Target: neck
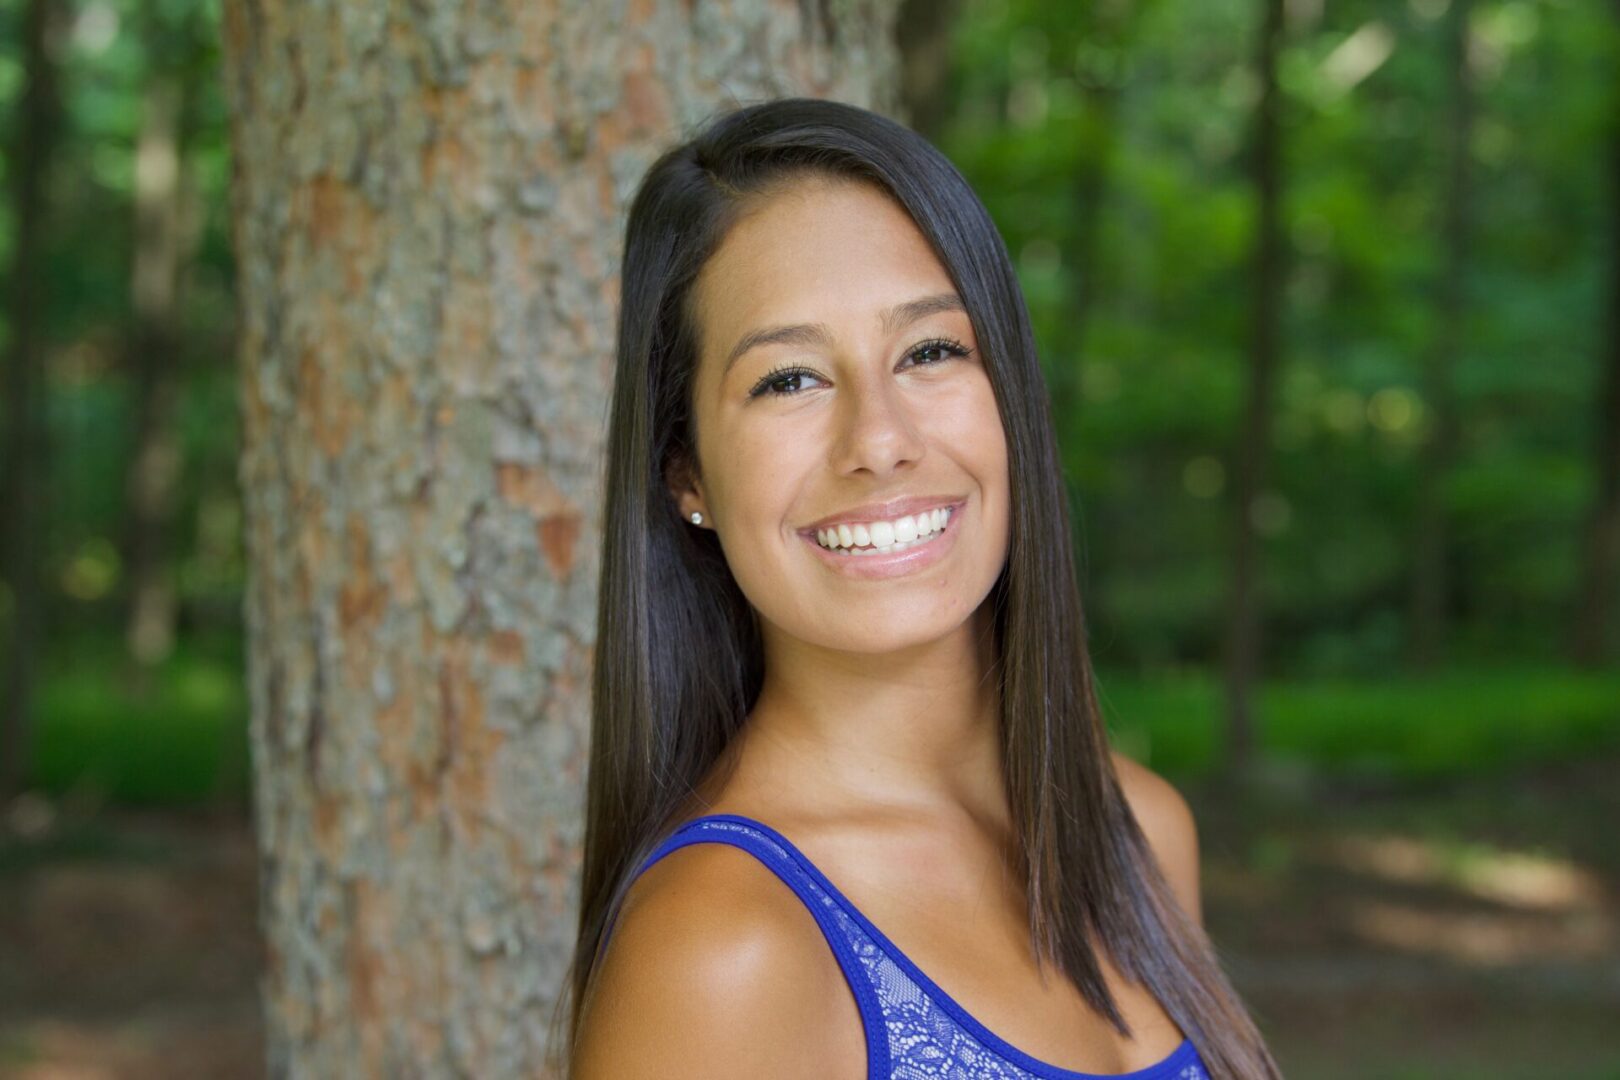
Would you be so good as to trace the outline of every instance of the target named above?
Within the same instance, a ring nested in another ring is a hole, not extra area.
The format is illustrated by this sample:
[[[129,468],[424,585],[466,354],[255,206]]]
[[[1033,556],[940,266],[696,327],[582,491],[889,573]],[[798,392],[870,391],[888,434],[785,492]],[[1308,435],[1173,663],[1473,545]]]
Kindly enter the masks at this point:
[[[962,812],[999,821],[1005,811],[992,611],[986,603],[961,627],[942,638],[881,655],[840,652],[786,637],[763,624],[766,678],[756,705],[739,737],[740,766],[750,787],[769,793],[772,804],[793,806],[795,814],[825,819],[869,812],[935,816]]]

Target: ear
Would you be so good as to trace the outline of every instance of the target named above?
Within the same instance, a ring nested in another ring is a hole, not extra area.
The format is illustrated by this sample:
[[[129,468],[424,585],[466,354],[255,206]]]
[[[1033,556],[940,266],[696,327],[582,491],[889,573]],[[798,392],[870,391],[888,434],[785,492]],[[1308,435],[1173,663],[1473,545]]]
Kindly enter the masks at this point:
[[[665,480],[681,518],[689,524],[693,511],[702,513],[704,521],[700,528],[711,524],[708,504],[702,489],[702,484],[690,462],[683,454],[672,458],[666,469]]]

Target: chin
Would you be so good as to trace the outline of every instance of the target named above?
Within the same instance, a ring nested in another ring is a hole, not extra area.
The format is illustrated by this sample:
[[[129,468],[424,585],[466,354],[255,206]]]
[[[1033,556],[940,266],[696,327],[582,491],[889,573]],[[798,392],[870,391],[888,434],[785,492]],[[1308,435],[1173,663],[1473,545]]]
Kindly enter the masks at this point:
[[[880,631],[852,632],[836,619],[829,625],[818,626],[814,631],[807,630],[802,640],[828,650],[861,655],[884,655],[919,648],[949,637],[961,629],[964,619],[931,618],[926,625],[916,625],[902,629],[891,627]]]

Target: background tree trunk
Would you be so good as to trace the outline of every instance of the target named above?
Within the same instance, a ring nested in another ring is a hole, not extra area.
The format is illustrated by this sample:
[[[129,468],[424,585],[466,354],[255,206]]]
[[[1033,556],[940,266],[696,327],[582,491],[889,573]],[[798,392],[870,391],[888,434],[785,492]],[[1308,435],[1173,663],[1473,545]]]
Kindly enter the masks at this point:
[[[899,98],[893,0],[703,4],[650,0],[632,5],[354,1],[318,6],[275,0],[234,0],[225,7],[225,78],[232,116],[234,242],[240,266],[242,457],[250,583],[245,599],[269,1053],[270,1075],[537,1075],[574,927],[598,565],[600,476],[619,287],[616,274],[627,201],[652,158],[693,124],[734,102],[792,94],[838,98],[893,113]]]
[[[1419,464],[1410,600],[1411,661],[1418,670],[1431,670],[1444,660],[1447,635],[1447,607],[1451,578],[1446,484],[1456,452],[1459,421],[1456,404],[1453,369],[1465,347],[1466,294],[1469,234],[1471,229],[1469,160],[1474,107],[1469,65],[1469,34],[1470,0],[1453,0],[1445,20],[1451,96],[1445,183],[1444,275],[1438,292],[1437,335],[1425,372],[1424,397],[1432,413]]]
[[[953,73],[952,56],[952,29],[958,18],[962,0],[902,0],[896,24],[905,30],[896,37],[901,66],[901,95],[898,119],[931,140],[937,139],[948,115],[953,98],[950,78]]]
[[[1077,85],[1082,108],[1079,117],[1081,148],[1073,180],[1075,235],[1069,254],[1074,279],[1064,327],[1069,349],[1053,386],[1054,411],[1065,431],[1075,430],[1083,404],[1082,375],[1088,356],[1087,333],[1097,297],[1108,180],[1114,165],[1117,117],[1124,86],[1123,72],[1133,20],[1141,16],[1140,5],[1127,6],[1092,0],[1074,11],[1073,19],[1081,25],[1075,41],[1064,41],[1072,58],[1067,66]]]
[[[0,691],[0,801],[21,791],[27,780],[32,759],[31,733],[35,686],[47,624],[41,564],[47,531],[50,458],[45,425],[44,254],[47,202],[45,185],[60,125],[61,104],[57,86],[57,56],[64,40],[70,6],[50,0],[29,0],[21,13],[23,82],[9,154],[10,192],[16,232],[7,277],[9,340],[6,358],[4,472],[0,479],[0,506],[4,506],[4,571],[10,594],[9,632],[5,640],[4,683]]]
[[[1596,482],[1584,539],[1575,618],[1571,633],[1570,653],[1575,663],[1586,668],[1600,667],[1607,659],[1617,584],[1620,579],[1620,96],[1615,97],[1609,147],[1611,207],[1610,271],[1605,347],[1608,353],[1599,382],[1594,445]],[[1620,4],[1614,4],[1614,14],[1620,23]],[[1616,38],[1620,40],[1620,26],[1616,26]]]
[[[160,11],[148,9],[137,20],[143,46],[152,57],[177,56],[183,61],[175,70],[156,63],[144,87],[134,175],[134,247],[130,281],[132,316],[126,358],[134,391],[134,432],[125,481],[124,561],[129,592],[124,635],[136,674],[142,677],[174,650],[178,605],[172,551],[183,461],[176,412],[182,385],[184,354],[182,270],[193,258],[198,212],[188,144],[194,119],[197,75],[204,69],[198,58],[195,9],[171,26]]]
[[[1246,405],[1233,456],[1233,540],[1228,619],[1224,660],[1227,732],[1223,768],[1234,775],[1251,767],[1254,747],[1252,692],[1261,672],[1263,599],[1259,589],[1259,530],[1260,499],[1265,490],[1272,421],[1273,388],[1280,354],[1284,275],[1281,225],[1280,96],[1276,66],[1284,28],[1284,0],[1266,0],[1258,32],[1256,72],[1260,90],[1254,129],[1251,168],[1258,203],[1254,255],[1252,343]]]
[[[1078,117],[1080,150],[1073,175],[1075,233],[1066,255],[1071,266],[1073,283],[1065,313],[1062,350],[1052,366],[1051,398],[1062,444],[1077,445],[1081,437],[1086,367],[1091,358],[1088,334],[1098,300],[1108,188],[1118,142],[1117,117],[1124,89],[1125,59],[1133,24],[1150,4],[1117,5],[1103,0],[1090,0],[1071,14],[1079,29],[1072,39],[1061,39],[1069,58],[1065,66],[1077,85],[1082,108]],[[1064,474],[1074,535],[1080,588],[1090,619],[1103,616],[1101,585],[1109,580],[1111,547],[1107,500],[1087,505],[1075,470],[1065,467]],[[1088,528],[1087,512],[1094,517]]]

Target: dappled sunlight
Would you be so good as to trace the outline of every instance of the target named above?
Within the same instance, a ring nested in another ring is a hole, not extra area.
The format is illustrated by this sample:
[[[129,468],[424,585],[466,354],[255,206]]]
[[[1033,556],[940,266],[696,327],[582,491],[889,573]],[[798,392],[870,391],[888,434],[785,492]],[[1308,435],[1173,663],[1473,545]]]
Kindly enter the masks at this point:
[[[1602,912],[1590,911],[1555,920],[1511,912],[1464,912],[1430,909],[1378,899],[1358,899],[1348,902],[1347,920],[1352,929],[1372,943],[1433,955],[1467,965],[1488,966],[1594,960],[1615,948],[1614,922]]]
[[[1480,899],[1519,908],[1555,910],[1596,910],[1602,907],[1605,890],[1598,876],[1566,859],[1535,853],[1506,851],[1485,845],[1445,843],[1395,835],[1352,834],[1329,839],[1330,855],[1345,869],[1406,884],[1440,886],[1464,891]]]
[[[1421,839],[1408,836],[1359,833],[1327,838],[1318,850],[1322,858],[1343,870],[1398,885],[1444,890],[1451,895],[1417,901],[1388,896],[1344,896],[1338,901],[1347,927],[1369,943],[1444,958],[1463,965],[1482,966],[1593,961],[1613,952],[1620,941],[1601,878],[1567,859],[1536,853],[1507,850],[1483,844]]]
[[[1336,99],[1349,91],[1381,67],[1394,51],[1395,35],[1387,24],[1380,20],[1372,20],[1363,24],[1332,50],[1322,62],[1319,69],[1324,86],[1320,92],[1325,97]]]

